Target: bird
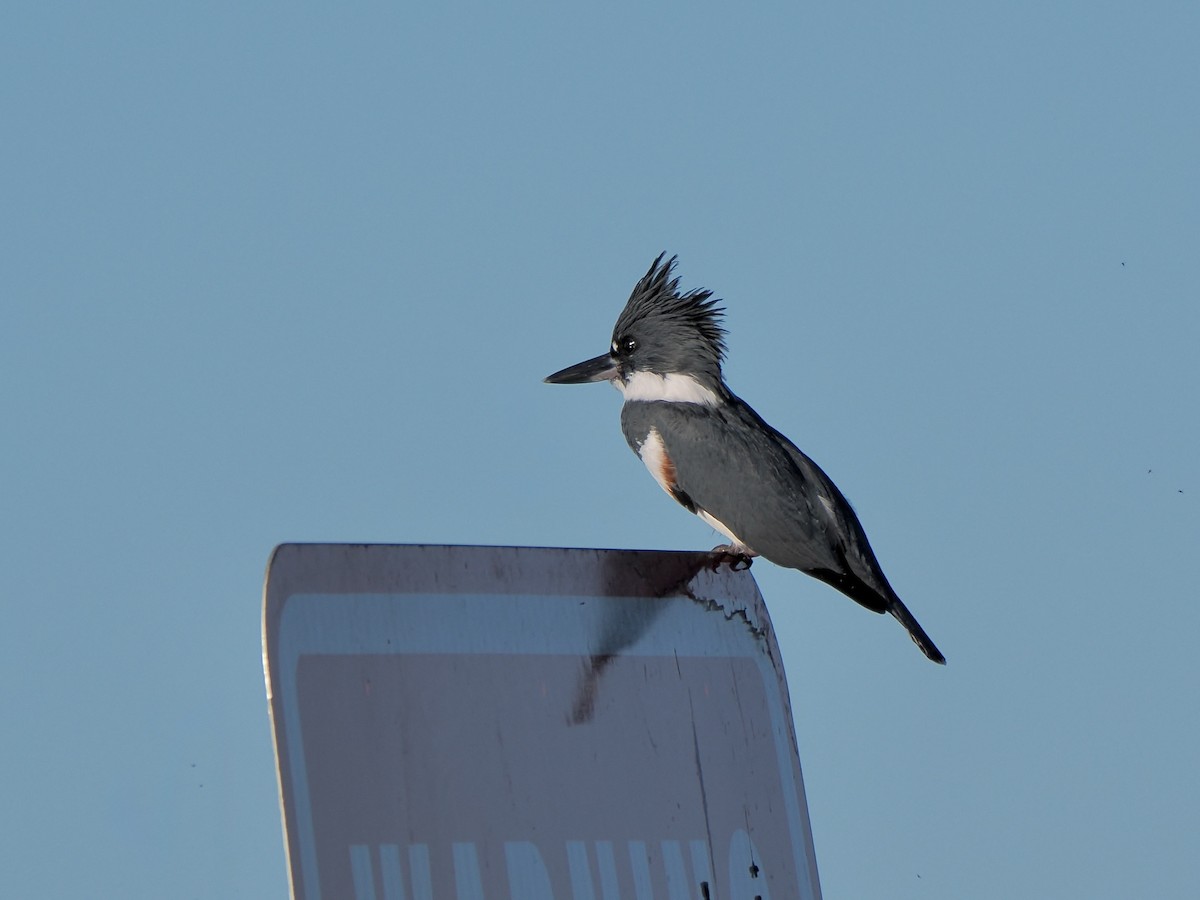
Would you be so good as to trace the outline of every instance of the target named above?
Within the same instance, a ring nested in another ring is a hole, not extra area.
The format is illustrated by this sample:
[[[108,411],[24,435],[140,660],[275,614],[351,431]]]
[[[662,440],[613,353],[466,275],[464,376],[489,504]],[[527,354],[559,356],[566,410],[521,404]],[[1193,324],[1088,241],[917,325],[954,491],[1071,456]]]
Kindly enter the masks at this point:
[[[681,292],[675,270],[678,259],[663,252],[634,287],[616,322],[608,352],[551,374],[543,380],[554,385],[610,381],[623,396],[621,426],[625,439],[661,487],[677,502],[730,540],[713,549],[725,559],[748,566],[757,555],[781,566],[799,570],[831,586],[869,610],[894,616],[929,660],[945,665],[945,658],[891,586],[849,501],[820,467],[727,387],[722,368],[726,353],[723,303],[705,288]]]

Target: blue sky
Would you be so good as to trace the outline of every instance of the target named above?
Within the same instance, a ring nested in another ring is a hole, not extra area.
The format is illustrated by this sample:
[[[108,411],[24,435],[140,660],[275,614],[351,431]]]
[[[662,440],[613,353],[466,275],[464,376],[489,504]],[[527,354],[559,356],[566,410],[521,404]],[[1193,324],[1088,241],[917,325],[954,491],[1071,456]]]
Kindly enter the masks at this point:
[[[1200,880],[1196,554],[1200,548],[1198,375],[1200,240],[1200,9],[1193,3],[932,3],[618,5],[585,9],[543,3],[278,7],[260,4],[10,4],[0,16],[0,219],[4,297],[0,318],[0,686],[6,783],[0,861],[7,896],[285,897],[287,885],[260,657],[260,585],[269,550],[283,540],[708,548],[719,536],[665,498],[621,440],[615,391],[543,386],[544,374],[603,351],[627,292],[661,249],[678,254],[684,287],[709,287],[728,303],[730,386],[824,466],[855,504],[892,582],[950,660],[945,670],[926,662],[897,627],[795,572],[756,565],[788,671],[822,882],[827,898],[1186,897]]]

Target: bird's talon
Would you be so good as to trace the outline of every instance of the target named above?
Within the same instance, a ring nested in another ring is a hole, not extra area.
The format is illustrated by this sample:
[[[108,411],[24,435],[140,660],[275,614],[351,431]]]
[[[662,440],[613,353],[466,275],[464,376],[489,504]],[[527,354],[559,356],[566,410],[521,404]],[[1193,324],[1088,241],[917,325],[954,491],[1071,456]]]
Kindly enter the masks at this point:
[[[715,556],[712,566],[714,572],[723,564],[728,564],[732,571],[744,571],[749,569],[752,563],[752,557],[746,553],[740,552],[732,545],[724,544],[716,547],[711,551]]]

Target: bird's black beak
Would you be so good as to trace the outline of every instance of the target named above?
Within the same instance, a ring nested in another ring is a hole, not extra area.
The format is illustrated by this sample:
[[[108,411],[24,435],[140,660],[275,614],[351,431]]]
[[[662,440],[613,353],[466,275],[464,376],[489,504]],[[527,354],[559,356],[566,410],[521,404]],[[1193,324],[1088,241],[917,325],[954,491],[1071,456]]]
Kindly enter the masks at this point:
[[[614,379],[618,374],[617,363],[610,354],[605,354],[564,369],[546,377],[543,382],[554,384],[578,384]]]

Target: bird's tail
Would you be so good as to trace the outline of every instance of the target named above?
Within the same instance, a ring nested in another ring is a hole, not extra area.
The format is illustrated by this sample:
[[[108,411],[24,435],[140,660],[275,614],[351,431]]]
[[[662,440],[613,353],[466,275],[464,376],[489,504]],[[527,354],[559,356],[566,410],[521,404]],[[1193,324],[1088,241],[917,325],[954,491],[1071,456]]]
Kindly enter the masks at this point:
[[[889,612],[905,627],[913,641],[928,658],[938,664],[945,664],[945,658],[893,590],[879,571],[878,578],[884,586],[882,590],[849,571],[849,564],[843,557],[844,571],[837,571],[830,569],[808,569],[806,573],[832,586],[863,606],[877,613]]]
[[[946,659],[904,604],[894,595],[889,601],[887,610],[904,626],[913,641],[928,658],[936,663],[945,665]]]

